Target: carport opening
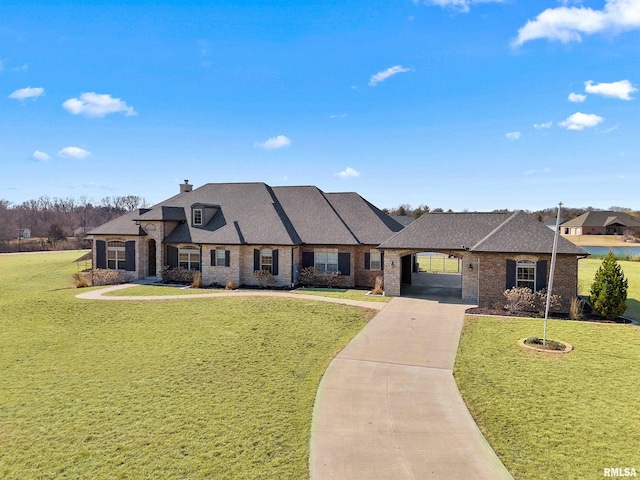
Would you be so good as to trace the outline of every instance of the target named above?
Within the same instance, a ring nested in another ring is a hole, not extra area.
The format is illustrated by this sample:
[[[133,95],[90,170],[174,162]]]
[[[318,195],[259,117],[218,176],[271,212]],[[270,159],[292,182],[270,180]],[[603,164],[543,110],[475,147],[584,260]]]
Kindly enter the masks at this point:
[[[417,252],[401,257],[401,296],[417,296],[426,297],[433,296],[462,297],[462,259],[446,252]]]

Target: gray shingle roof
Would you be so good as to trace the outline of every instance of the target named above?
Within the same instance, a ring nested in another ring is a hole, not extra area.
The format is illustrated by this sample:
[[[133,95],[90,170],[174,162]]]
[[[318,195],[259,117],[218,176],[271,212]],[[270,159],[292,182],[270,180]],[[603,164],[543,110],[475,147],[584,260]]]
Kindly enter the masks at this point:
[[[629,227],[640,227],[640,221],[636,220],[630,215],[624,212],[606,211],[589,211],[573,219],[563,223],[561,227],[607,226],[616,223]]]
[[[90,233],[133,235],[139,234],[134,221],[167,221],[179,223],[163,241],[170,243],[178,243],[278,245],[316,244],[321,245],[351,245],[364,244],[377,245],[402,227],[356,193],[326,194],[314,186],[270,187],[263,183],[220,183],[204,185],[191,191],[178,194],[144,212],[131,212],[103,225]],[[215,205],[220,207],[204,227],[193,227],[190,223],[191,208],[193,204]]]
[[[532,253],[551,253],[553,244],[554,232],[524,212],[520,211],[512,213],[425,213],[409,226],[381,244],[379,248],[442,250],[458,250],[467,249],[473,252]],[[560,236],[558,242],[558,253],[564,254],[587,255],[584,251]]]

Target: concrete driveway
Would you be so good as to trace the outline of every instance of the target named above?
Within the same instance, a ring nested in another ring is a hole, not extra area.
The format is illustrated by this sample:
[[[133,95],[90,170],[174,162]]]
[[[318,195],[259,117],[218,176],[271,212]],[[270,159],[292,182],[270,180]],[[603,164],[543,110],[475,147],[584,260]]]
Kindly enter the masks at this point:
[[[466,408],[455,383],[452,372],[465,310],[469,305],[410,298],[394,298],[330,364],[321,382],[314,408],[310,449],[310,480],[401,479],[512,479],[483,436]]]

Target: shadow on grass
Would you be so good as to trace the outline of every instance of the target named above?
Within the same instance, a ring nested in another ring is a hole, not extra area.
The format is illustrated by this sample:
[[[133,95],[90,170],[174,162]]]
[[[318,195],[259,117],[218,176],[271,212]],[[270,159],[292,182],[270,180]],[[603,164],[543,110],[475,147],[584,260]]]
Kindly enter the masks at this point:
[[[627,307],[626,316],[636,320],[640,321],[640,301],[633,299],[627,299]]]

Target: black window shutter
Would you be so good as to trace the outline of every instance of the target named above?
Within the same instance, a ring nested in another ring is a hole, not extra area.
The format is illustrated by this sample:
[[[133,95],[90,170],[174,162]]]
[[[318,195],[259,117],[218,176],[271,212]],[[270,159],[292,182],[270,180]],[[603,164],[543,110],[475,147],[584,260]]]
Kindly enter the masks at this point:
[[[302,252],[302,268],[313,267],[314,265],[314,253],[312,252]]]
[[[213,249],[211,251],[211,260],[210,262],[211,266],[216,266],[216,251],[217,250]]]
[[[254,271],[256,271],[261,269],[260,256],[260,250],[258,249],[254,249]]]
[[[225,250],[225,266],[228,267],[230,266],[230,252],[229,250]]]
[[[340,271],[341,275],[350,275],[350,253],[339,253],[338,256],[338,270]]]
[[[536,267],[536,291],[538,291],[546,288],[547,284],[547,260],[542,260],[537,262]]]
[[[178,266],[178,249],[175,247],[168,245],[166,248],[167,264],[169,267],[173,267],[174,268]]]
[[[368,251],[366,254],[365,252],[364,263],[364,269],[366,270],[370,270],[370,254]]]
[[[125,271],[136,271],[135,260],[135,241],[125,241]]]
[[[106,242],[102,240],[96,240],[95,244],[96,246],[96,268],[102,269],[106,269]]]
[[[278,249],[274,249],[272,252],[272,272],[273,276],[278,275]]]
[[[516,286],[516,261],[508,259],[506,261],[506,289],[510,289]]]
[[[384,252],[381,252],[381,270],[384,270]]]

